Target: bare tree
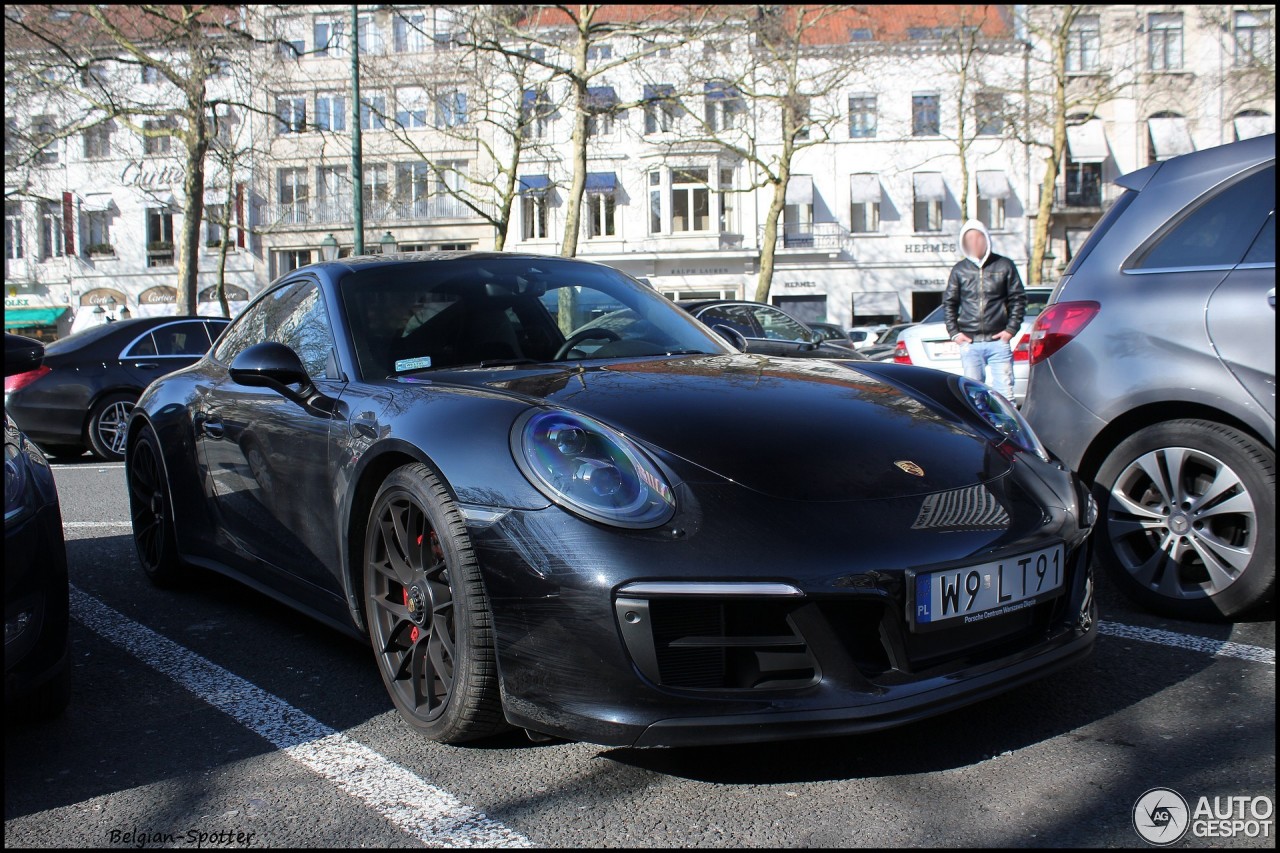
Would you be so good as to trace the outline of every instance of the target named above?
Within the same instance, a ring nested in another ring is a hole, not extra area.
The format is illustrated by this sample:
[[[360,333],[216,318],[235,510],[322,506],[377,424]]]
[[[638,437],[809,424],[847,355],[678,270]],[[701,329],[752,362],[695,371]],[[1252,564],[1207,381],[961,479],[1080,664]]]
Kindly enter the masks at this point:
[[[42,98],[60,103],[63,120],[47,136],[65,138],[106,122],[117,122],[145,140],[171,137],[181,142],[183,157],[183,224],[178,247],[178,312],[195,313],[198,283],[199,231],[202,216],[206,161],[210,146],[209,107],[228,99],[218,94],[219,80],[230,64],[244,60],[244,48],[253,41],[244,27],[244,9],[235,6],[141,5],[120,8],[93,4],[81,6],[6,6],[6,65],[29,70]],[[165,87],[162,97],[136,84],[143,69]],[[134,74],[118,73],[120,69],[133,69]]]

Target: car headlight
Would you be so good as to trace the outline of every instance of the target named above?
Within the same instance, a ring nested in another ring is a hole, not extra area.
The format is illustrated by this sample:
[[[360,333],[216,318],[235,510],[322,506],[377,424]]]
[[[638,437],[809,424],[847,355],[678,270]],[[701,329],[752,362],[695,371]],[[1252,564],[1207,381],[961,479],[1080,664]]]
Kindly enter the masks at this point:
[[[1019,448],[1034,453],[1046,462],[1050,460],[1049,454],[1014,404],[998,392],[982,384],[966,378],[959,378],[958,383],[962,398],[983,421]]]
[[[512,435],[512,452],[522,472],[538,490],[555,503],[589,519],[620,527],[649,529],[669,521],[675,510],[674,494],[664,475],[633,442],[614,430],[588,417],[556,410],[534,409],[521,416],[514,425]]]
[[[25,454],[16,443],[6,442],[4,460],[5,494],[5,519],[6,523],[21,517],[29,507],[29,497],[28,478]]]

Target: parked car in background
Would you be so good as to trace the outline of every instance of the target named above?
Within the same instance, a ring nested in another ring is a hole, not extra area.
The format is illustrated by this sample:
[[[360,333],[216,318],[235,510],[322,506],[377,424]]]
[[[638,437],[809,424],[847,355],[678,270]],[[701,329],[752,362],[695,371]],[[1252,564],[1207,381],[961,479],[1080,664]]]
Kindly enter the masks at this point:
[[[958,345],[948,334],[943,317],[943,306],[939,305],[920,323],[901,333],[895,345],[894,361],[938,369],[960,375],[964,374]],[[1053,292],[1051,288],[1029,287],[1025,289],[1027,298],[1026,311],[1023,322],[1018,332],[1010,342],[1013,356],[1014,402],[1021,406],[1027,388],[1029,334],[1035,318],[1044,308]]]
[[[781,357],[837,359],[862,359],[861,355],[848,347],[821,340],[807,325],[779,308],[761,303],[742,301],[715,300],[711,301],[685,301],[675,303],[721,335],[740,336],[742,341],[730,341],[736,345],[742,343],[744,352]]]
[[[1037,319],[1030,338],[1031,381],[1025,412],[1041,437],[1062,460],[1091,482],[1101,512],[1096,544],[1100,562],[1132,598],[1163,614],[1180,618],[1232,617],[1273,599],[1275,584],[1275,134],[1159,162],[1116,181],[1125,191],[1095,227],[1066,270],[1047,309]]]
[[[117,321],[86,329],[47,345],[42,363],[36,370],[5,378],[5,408],[21,429],[52,456],[81,455],[86,448],[103,460],[123,459],[124,428],[128,414],[143,389],[155,378],[195,363],[208,349],[230,320],[210,317],[151,317]]]
[[[847,331],[847,337],[857,349],[862,350],[878,344],[881,337],[889,328],[886,323],[872,326],[854,326]]]
[[[510,253],[448,253],[349,258],[289,272],[246,308],[203,360],[150,384],[130,416],[125,470],[139,566],[158,585],[177,583],[197,565],[222,572],[367,642],[392,703],[409,728],[450,744],[485,737],[512,727],[620,747],[735,743],[880,731],[1003,693],[1087,656],[1099,632],[1090,565],[1091,497],[1076,477],[1048,456],[1015,408],[978,383],[928,370],[865,362],[775,358],[739,352],[655,291],[599,263]],[[1057,685],[1074,692],[1087,672]]]
[[[58,715],[69,702],[71,679],[69,620],[69,592],[66,554],[58,496],[50,468],[42,452],[14,424],[5,412],[5,484],[5,715],[26,720]],[[5,337],[5,378],[37,370],[44,352],[40,342],[7,333]]]
[[[864,348],[860,351],[866,358],[877,361],[893,359],[898,339],[903,331],[915,325],[915,323],[904,323],[888,327],[879,337],[873,345]]]
[[[808,322],[806,324],[818,340],[834,345],[847,348],[851,350],[857,348],[856,342],[838,325],[822,322]]]

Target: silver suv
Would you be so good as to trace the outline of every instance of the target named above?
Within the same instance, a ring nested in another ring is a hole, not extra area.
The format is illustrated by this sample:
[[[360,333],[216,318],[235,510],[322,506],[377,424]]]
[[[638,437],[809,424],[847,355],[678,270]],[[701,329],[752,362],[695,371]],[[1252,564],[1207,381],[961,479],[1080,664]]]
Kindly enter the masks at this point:
[[[1173,158],[1122,177],[1116,182],[1127,190],[1101,219],[1072,261],[1031,331],[1029,385],[1024,413],[1046,446],[1093,484],[1101,516],[1095,533],[1097,558],[1131,597],[1165,615],[1181,618],[1231,617],[1273,598],[1275,582],[1275,134]]]

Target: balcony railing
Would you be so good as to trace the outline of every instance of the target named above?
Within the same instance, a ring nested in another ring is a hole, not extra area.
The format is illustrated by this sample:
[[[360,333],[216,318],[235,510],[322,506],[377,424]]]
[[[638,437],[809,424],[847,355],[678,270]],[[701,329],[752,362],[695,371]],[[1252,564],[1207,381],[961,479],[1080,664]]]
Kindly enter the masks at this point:
[[[364,221],[371,223],[406,223],[453,219],[475,220],[483,217],[467,205],[450,197],[435,197],[414,201],[396,201],[369,199],[363,203]],[[348,200],[269,205],[265,211],[267,225],[344,225],[353,223],[352,203]]]
[[[1069,187],[1061,182],[1054,186],[1053,209],[1058,210],[1078,210],[1099,211],[1111,204],[1115,199],[1119,190],[1109,184],[1087,184]]]
[[[838,222],[821,222],[803,226],[793,225],[780,225],[777,236],[776,249],[809,249],[828,252],[852,252],[852,234]],[[764,230],[762,226],[758,232],[758,241],[763,242]]]

